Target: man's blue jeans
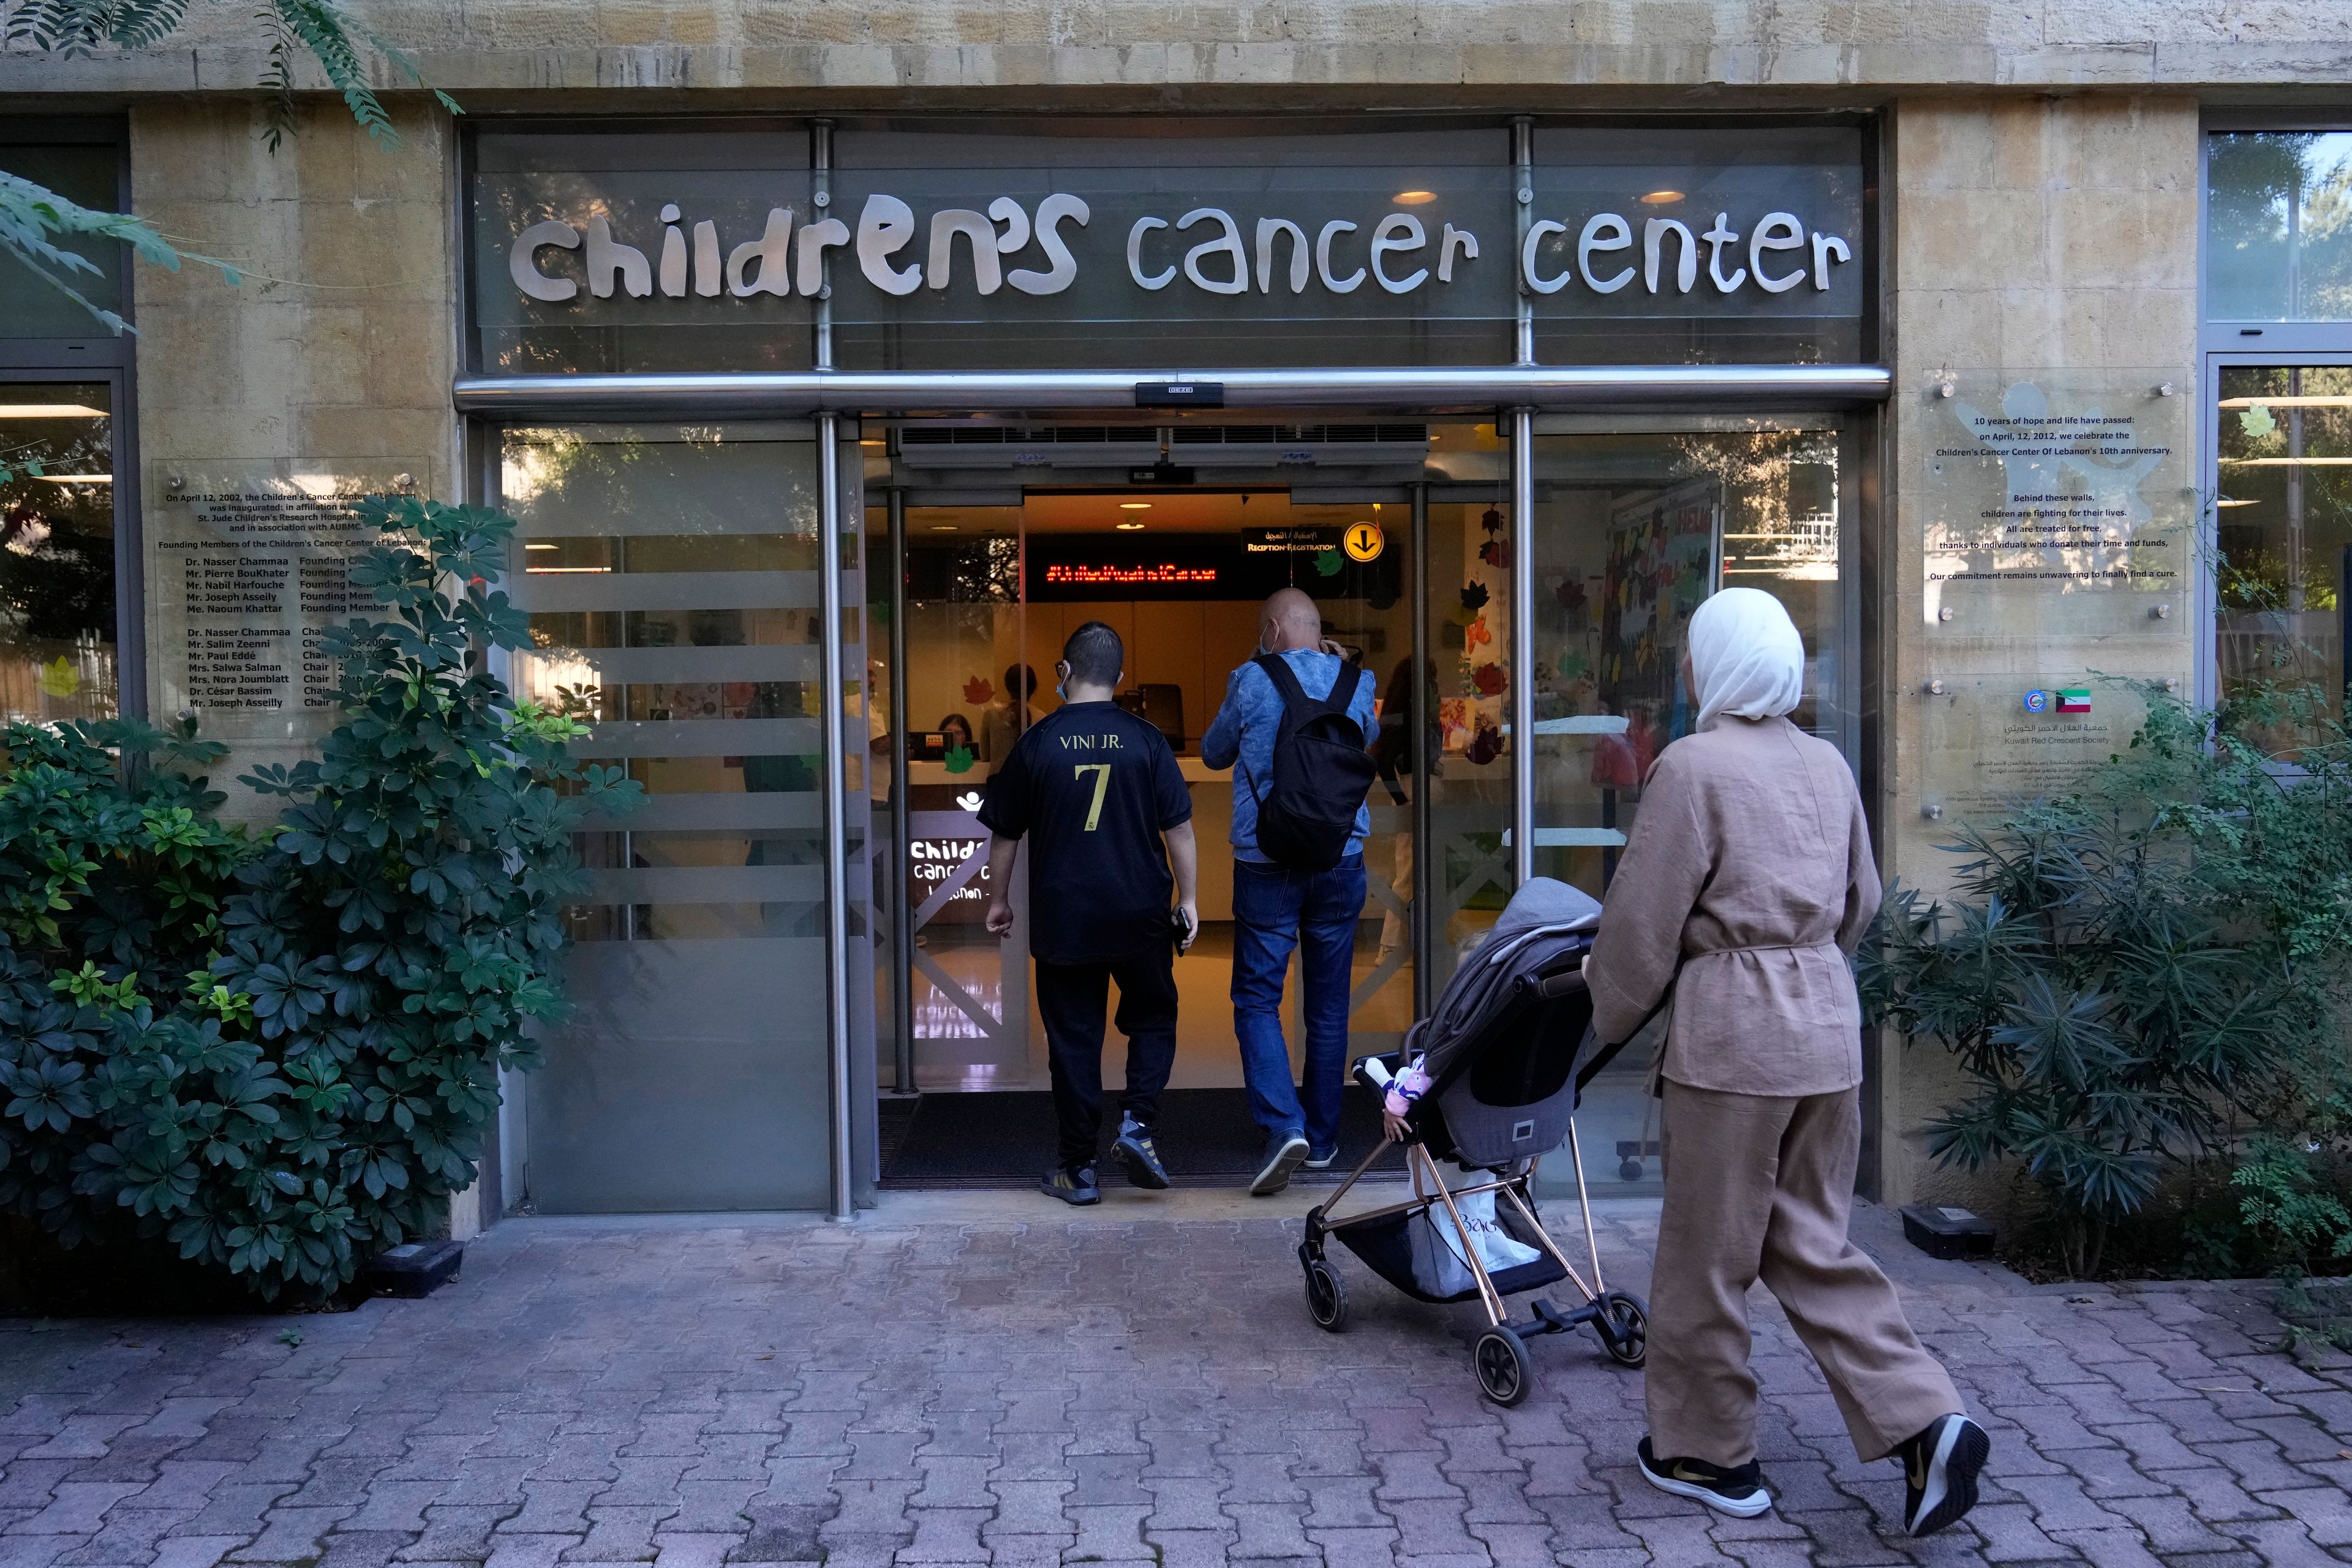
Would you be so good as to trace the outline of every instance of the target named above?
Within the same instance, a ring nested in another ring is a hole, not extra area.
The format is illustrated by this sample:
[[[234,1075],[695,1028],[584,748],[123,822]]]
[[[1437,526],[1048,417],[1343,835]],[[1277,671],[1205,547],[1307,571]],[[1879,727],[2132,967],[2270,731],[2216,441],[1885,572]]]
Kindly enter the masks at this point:
[[[1305,872],[1258,862],[1235,860],[1233,899],[1235,937],[1232,985],[1236,1033],[1254,1118],[1268,1134],[1302,1130],[1315,1159],[1330,1155],[1336,1148],[1348,1043],[1353,949],[1366,894],[1366,872],[1359,855],[1325,872]],[[1303,944],[1301,965],[1306,1030],[1304,1087],[1294,1087],[1281,1019],[1283,992],[1290,954]]]

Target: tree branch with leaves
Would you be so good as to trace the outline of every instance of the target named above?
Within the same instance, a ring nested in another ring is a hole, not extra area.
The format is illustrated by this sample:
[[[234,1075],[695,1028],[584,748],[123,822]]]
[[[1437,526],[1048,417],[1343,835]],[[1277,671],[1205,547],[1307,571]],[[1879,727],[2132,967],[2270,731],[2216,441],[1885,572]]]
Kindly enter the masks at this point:
[[[427,90],[452,114],[463,112],[455,100],[426,84],[411,58],[334,0],[261,0],[255,16],[267,50],[267,64],[257,87],[268,95],[268,145],[274,153],[296,127],[297,78],[305,59],[317,65],[369,139],[386,148],[398,145],[397,132],[368,75],[371,58],[383,59],[408,80]],[[116,334],[133,330],[119,313],[95,303],[82,289],[104,269],[72,246],[79,239],[121,242],[139,259],[173,271],[184,259],[216,268],[232,287],[242,281],[237,268],[219,258],[181,249],[137,216],[88,207],[32,180],[0,170],[0,248]],[[89,58],[103,48],[131,52],[160,47],[185,23],[193,0],[0,0],[6,43],[72,58]]]

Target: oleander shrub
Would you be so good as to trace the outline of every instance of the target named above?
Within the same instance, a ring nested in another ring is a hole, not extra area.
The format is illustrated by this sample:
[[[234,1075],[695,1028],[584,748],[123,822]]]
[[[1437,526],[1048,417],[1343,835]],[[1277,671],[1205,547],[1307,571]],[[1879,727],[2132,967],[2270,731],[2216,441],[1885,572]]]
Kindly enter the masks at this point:
[[[581,765],[566,749],[585,729],[569,716],[517,700],[483,666],[482,648],[523,644],[525,621],[496,588],[513,523],[500,513],[409,499],[382,499],[364,509],[383,538],[353,569],[381,609],[328,634],[327,651],[341,661],[340,722],[314,760],[258,769],[240,781],[285,804],[274,826],[256,835],[215,820],[222,798],[194,771],[224,754],[186,726],[170,734],[127,723],[8,727],[0,744],[0,1207],[33,1220],[67,1247],[100,1240],[161,1247],[235,1278],[265,1299],[331,1295],[383,1247],[435,1230],[471,1175],[498,1102],[496,1070],[536,1065],[527,1024],[559,1015],[560,904],[583,880],[571,836],[588,805],[622,805],[638,789],[615,769]]]
[[[1927,1126],[1936,1161],[1969,1171],[2021,1170],[2043,1198],[2066,1273],[2097,1274],[2110,1234],[2139,1218],[2162,1184],[2227,1171],[2237,1214],[2206,1229],[2209,1251],[2263,1256],[2279,1267],[2336,1252],[2329,1151],[2343,1073],[2347,954],[2352,954],[2352,744],[2311,693],[2273,692],[2208,715],[2149,691],[2149,715],[2126,752],[2095,769],[2074,795],[2020,806],[1995,826],[1961,828],[1949,848],[1962,858],[1948,903],[1895,889],[1860,960],[1866,1010],[1908,1038],[1955,1056],[1968,1090]],[[2264,749],[2263,736],[2295,735],[2292,756]]]

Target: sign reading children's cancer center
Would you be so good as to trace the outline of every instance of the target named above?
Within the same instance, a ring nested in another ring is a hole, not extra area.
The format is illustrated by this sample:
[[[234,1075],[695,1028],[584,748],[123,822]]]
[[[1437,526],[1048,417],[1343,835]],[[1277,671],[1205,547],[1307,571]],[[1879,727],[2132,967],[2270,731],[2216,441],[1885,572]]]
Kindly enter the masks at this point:
[[[877,353],[921,363],[925,325],[1046,329],[1031,353],[1076,339],[1103,363],[1180,322],[1259,331],[1267,353],[1333,322],[1427,323],[1424,341],[1381,340],[1400,361],[1486,356],[1494,344],[1464,324],[1508,321],[1524,298],[1542,318],[1859,321],[1866,264],[1858,159],[1666,132],[1559,143],[1532,174],[1511,167],[1506,133],[1065,137],[974,132],[949,135],[839,134],[823,175],[791,142],[651,136],[486,139],[474,189],[474,313],[498,354],[534,332],[701,328],[807,326],[822,300],[835,332],[866,327],[908,333]]]

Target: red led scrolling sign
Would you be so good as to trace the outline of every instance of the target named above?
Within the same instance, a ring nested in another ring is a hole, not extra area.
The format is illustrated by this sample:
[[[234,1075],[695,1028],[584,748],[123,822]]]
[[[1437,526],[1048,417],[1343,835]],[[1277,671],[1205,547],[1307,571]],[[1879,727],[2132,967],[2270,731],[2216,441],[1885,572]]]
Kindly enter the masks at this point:
[[[1219,569],[1213,567],[1182,566],[1171,563],[1125,565],[1056,563],[1046,565],[1044,576],[1046,584],[1079,586],[1156,586],[1183,584],[1214,585],[1219,580]]]

